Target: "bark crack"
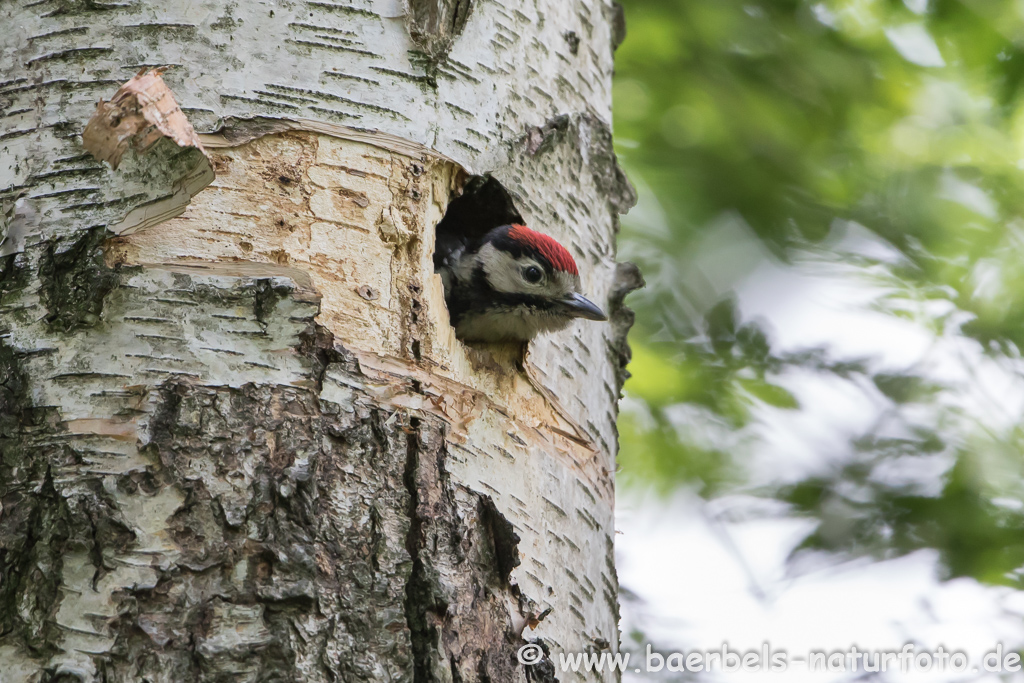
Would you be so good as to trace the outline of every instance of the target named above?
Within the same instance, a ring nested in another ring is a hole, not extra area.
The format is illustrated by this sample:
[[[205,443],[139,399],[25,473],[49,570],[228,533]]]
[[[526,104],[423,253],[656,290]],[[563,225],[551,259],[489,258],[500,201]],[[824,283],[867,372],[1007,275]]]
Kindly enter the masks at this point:
[[[427,617],[430,590],[423,559],[421,555],[424,543],[423,520],[419,511],[420,501],[418,478],[420,455],[420,418],[411,417],[407,437],[407,456],[404,474],[404,482],[409,495],[409,529],[406,541],[406,548],[412,561],[412,570],[406,588],[405,609],[414,661],[414,683],[430,683],[430,657],[431,641]]]

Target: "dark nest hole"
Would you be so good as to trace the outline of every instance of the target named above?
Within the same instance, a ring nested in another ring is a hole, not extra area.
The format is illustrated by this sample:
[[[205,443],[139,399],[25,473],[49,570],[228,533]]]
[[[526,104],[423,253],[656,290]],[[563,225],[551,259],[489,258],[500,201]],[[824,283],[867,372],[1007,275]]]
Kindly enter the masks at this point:
[[[434,258],[435,271],[440,267],[445,257],[460,247],[471,245],[478,241],[494,228],[515,223],[524,223],[522,216],[516,208],[511,194],[496,180],[489,176],[472,176],[465,185],[461,194],[450,202],[442,219],[437,225]]]
[[[464,249],[474,249],[490,231],[497,227],[524,222],[511,194],[500,182],[489,176],[471,176],[465,184],[460,195],[449,202],[444,216],[437,226],[433,259],[435,272],[441,271],[448,257]],[[446,303],[451,314],[451,304],[446,290]]]

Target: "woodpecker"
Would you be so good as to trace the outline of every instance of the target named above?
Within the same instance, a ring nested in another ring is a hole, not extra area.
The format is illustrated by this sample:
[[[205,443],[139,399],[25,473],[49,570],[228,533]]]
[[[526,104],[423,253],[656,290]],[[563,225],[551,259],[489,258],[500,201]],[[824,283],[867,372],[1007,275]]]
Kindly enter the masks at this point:
[[[497,227],[476,238],[439,232],[434,268],[442,277],[447,305],[456,336],[464,341],[493,342],[527,342],[540,333],[565,329],[575,317],[604,322],[607,318],[600,308],[582,295],[578,268],[570,253],[554,239],[517,223]]]

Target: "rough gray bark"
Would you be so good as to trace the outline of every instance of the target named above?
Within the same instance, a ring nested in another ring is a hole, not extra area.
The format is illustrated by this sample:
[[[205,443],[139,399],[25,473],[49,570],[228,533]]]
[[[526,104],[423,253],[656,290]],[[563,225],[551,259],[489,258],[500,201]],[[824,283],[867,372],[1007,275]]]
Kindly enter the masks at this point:
[[[616,579],[612,562],[615,417],[631,317],[621,298],[639,282],[634,271],[614,263],[616,216],[633,198],[614,161],[608,120],[616,6],[606,0],[541,0],[517,5],[484,0],[277,0],[241,5],[225,0],[9,0],[1,11],[0,75],[0,681],[527,681],[514,653],[526,640],[541,639],[555,652],[617,648]],[[467,348],[453,338],[431,260],[434,226],[468,174],[487,172],[506,185],[530,223],[568,244],[579,262],[587,291],[612,310],[613,324],[582,326],[534,343],[524,365],[509,348]],[[129,152],[115,171],[86,153],[80,136],[100,99],[108,99],[141,68],[167,65],[166,80],[206,150],[160,140],[144,154]]]

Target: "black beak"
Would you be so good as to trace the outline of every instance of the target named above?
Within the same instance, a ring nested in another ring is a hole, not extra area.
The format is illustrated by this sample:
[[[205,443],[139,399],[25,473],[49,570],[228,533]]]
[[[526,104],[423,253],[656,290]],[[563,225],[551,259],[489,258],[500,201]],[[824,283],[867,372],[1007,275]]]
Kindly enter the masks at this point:
[[[563,305],[570,316],[597,321],[607,321],[608,318],[600,308],[580,294],[573,294],[559,302]]]

